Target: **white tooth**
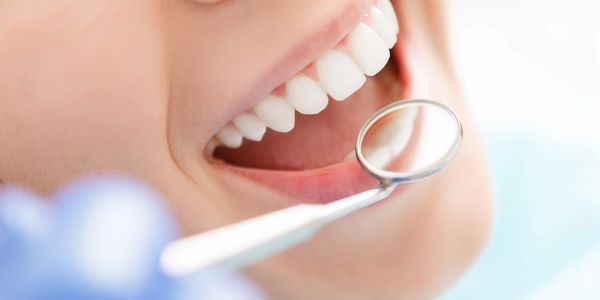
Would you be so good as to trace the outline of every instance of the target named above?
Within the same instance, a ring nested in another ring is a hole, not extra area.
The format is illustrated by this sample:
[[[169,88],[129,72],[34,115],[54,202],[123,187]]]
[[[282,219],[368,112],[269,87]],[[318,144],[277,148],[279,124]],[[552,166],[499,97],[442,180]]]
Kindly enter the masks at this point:
[[[286,84],[287,101],[298,111],[303,114],[317,114],[323,110],[328,105],[328,98],[325,92],[317,82],[306,76],[302,75],[298,75],[288,81]]]
[[[278,132],[289,132],[294,128],[295,116],[295,109],[289,105],[285,99],[274,96],[269,96],[257,105],[254,110],[257,116],[271,129]]]
[[[374,31],[366,25],[361,23],[352,31],[348,37],[349,44],[352,55],[366,75],[373,76],[383,69],[390,57],[390,52],[381,37]]]
[[[365,83],[366,79],[363,73],[350,56],[338,50],[331,50],[316,61],[316,67],[320,82],[330,96],[336,100],[341,101],[348,97],[361,87]]]
[[[394,26],[383,13],[380,9],[374,6],[370,6],[369,15],[371,23],[369,24],[372,29],[376,32],[382,37],[385,42],[387,47],[390,49],[394,46],[397,41],[397,30],[395,30]]]
[[[378,0],[375,6],[381,10],[382,12],[392,24],[394,29],[394,32],[397,33],[399,32],[399,23],[393,6],[390,1],[391,0]]]
[[[238,148],[242,145],[243,139],[243,138],[240,132],[232,125],[228,125],[221,129],[217,135],[217,137],[223,144],[224,145],[230,148]]]
[[[261,141],[266,131],[266,126],[256,115],[248,113],[244,113],[234,118],[233,122],[236,127],[243,136],[248,139],[254,141]]]

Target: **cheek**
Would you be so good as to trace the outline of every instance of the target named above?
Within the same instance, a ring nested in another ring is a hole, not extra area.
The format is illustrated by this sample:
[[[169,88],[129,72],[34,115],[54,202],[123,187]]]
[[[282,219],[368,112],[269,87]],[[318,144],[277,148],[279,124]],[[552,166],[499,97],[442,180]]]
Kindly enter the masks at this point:
[[[88,18],[74,13],[49,11],[37,21],[48,25],[33,26],[15,21],[6,33],[7,41],[0,51],[0,99],[0,115],[3,125],[0,129],[0,139],[11,143],[0,143],[0,176],[7,182],[27,185],[42,191],[47,191],[69,179],[95,169],[99,170],[137,168],[143,164],[139,161],[165,147],[166,102],[168,90],[165,58],[159,20],[152,7],[134,1],[119,5],[106,4],[101,7],[86,6],[77,11]]]

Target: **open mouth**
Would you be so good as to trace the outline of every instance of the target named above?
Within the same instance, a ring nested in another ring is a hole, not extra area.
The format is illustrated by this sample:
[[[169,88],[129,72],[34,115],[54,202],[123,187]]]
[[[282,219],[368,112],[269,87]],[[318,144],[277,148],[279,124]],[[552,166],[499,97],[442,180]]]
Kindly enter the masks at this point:
[[[399,21],[390,0],[377,0],[369,5],[359,22],[329,50],[276,88],[253,108],[234,117],[213,138],[207,147],[207,156],[215,165],[253,179],[306,202],[327,202],[371,187],[377,183],[362,171],[354,156],[354,144],[359,129],[370,115],[388,103],[408,97],[408,77],[399,38]]]

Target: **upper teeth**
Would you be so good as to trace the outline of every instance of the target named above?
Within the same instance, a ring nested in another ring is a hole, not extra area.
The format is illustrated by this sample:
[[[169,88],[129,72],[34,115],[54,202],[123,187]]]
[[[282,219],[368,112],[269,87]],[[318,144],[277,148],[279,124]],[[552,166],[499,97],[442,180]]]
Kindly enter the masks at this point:
[[[328,101],[327,94],[319,83],[305,75],[298,75],[290,79],[286,84],[286,97],[288,102],[299,112],[303,114],[317,114],[327,107]]]
[[[372,76],[381,71],[390,58],[390,53],[381,37],[367,25],[359,24],[352,32],[349,36],[348,39],[352,54],[363,71],[367,75]]]
[[[327,94],[335,100],[342,101],[362,87],[366,80],[365,75],[373,76],[383,69],[390,57],[390,50],[396,42],[399,30],[397,17],[390,0],[377,0],[370,8],[363,21],[354,28],[345,39],[348,47],[339,46],[327,52],[314,62],[317,77],[300,72],[285,83],[285,96],[279,96],[269,95],[252,110],[238,115],[227,125],[219,131],[215,137],[218,143],[231,148],[236,148],[240,147],[244,138],[255,141],[261,141],[267,127],[277,132],[289,132],[294,128],[295,116],[295,111],[304,114],[319,114],[328,104]]]
[[[319,80],[326,92],[334,99],[340,101],[350,96],[364,84],[366,80],[365,76],[350,56],[339,50],[334,49],[329,51],[323,56],[316,61],[317,75],[318,73]]]
[[[280,132],[290,132],[294,127],[295,111],[286,100],[286,99],[274,96],[269,96],[257,105],[254,110],[257,116],[271,129]]]

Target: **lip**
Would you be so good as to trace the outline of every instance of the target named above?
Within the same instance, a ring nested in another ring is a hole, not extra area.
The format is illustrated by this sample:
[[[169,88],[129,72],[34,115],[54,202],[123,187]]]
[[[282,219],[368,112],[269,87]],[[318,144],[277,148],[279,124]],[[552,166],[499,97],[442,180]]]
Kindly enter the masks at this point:
[[[258,169],[234,166],[208,156],[207,161],[218,171],[235,176],[241,176],[273,189],[283,194],[294,198],[297,202],[312,204],[325,204],[375,187],[380,183],[364,171],[355,158],[320,168],[305,170],[280,170]],[[316,59],[315,52],[319,54],[335,46],[360,20],[367,7],[375,1],[363,1],[364,9],[354,3],[338,12],[341,19],[332,19],[327,28],[311,37],[317,40],[318,48],[310,48],[299,46],[284,60],[273,68],[271,76],[262,79],[257,90],[269,92],[300,70],[299,66],[304,62],[304,66]],[[403,84],[402,99],[409,99],[417,96],[422,97],[428,92],[422,88],[425,84],[423,76],[419,76],[419,69],[418,54],[410,49],[410,44],[400,32],[396,46],[391,51],[396,58],[399,76],[398,80]],[[240,104],[232,115],[238,114],[251,107],[255,103],[247,99]],[[399,186],[393,194],[401,194],[411,184]]]
[[[321,168],[298,171],[258,169],[241,167],[228,164],[220,160],[211,159],[211,162],[217,170],[237,176],[241,176],[247,178],[276,190],[295,199],[300,202],[310,204],[322,204],[329,203],[342,198],[362,192],[375,187],[380,183],[360,166],[357,159],[353,158],[342,162]],[[394,192],[395,196],[406,189],[409,185],[401,185]]]
[[[252,108],[272,92],[276,93],[282,88],[284,83],[294,75],[306,69],[308,73],[312,73],[311,64],[313,62],[327,51],[337,46],[361,20],[368,9],[377,0],[357,0],[348,2],[334,10],[326,11],[315,20],[324,20],[322,24],[317,24],[314,31],[303,37],[272,66],[265,72],[257,77],[255,84],[240,98],[231,105],[229,110],[224,113],[218,121],[216,128],[221,128],[236,116]]]
[[[273,170],[246,168],[227,164],[221,160],[211,159],[211,164],[218,170],[232,175],[245,177],[292,197],[299,202],[311,204],[325,204],[375,187],[380,183],[361,168],[356,158],[321,168],[297,171],[291,170]],[[403,99],[414,98],[415,94],[422,96],[425,91],[419,89],[420,83],[424,78],[417,73],[414,69],[416,62],[398,64],[402,70],[401,75],[404,84]],[[393,195],[399,195],[408,188],[410,184],[398,186]],[[395,54],[410,52],[394,49]],[[397,61],[406,62],[406,57]],[[410,59],[417,59],[417,56]]]

